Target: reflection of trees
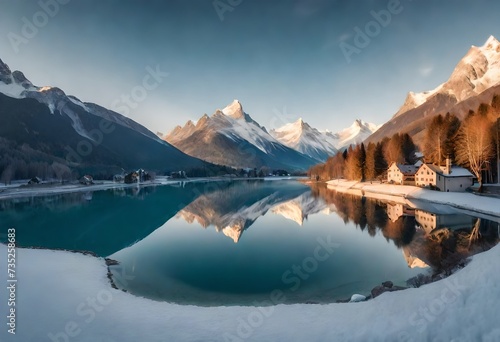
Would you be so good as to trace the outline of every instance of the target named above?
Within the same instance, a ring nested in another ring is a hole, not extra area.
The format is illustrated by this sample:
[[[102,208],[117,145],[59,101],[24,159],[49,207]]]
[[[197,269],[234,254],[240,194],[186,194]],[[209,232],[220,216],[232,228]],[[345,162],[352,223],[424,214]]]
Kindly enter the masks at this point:
[[[415,216],[400,216],[394,223],[390,220],[386,220],[385,226],[381,226],[383,235],[388,239],[392,240],[397,247],[400,248],[409,244],[410,244],[413,239],[416,229]]]
[[[466,258],[477,253],[490,249],[499,242],[498,223],[487,220],[476,219],[474,224],[469,216],[464,215],[464,223],[459,225],[459,229],[451,229],[446,226],[437,228],[428,232],[415,220],[414,211],[405,209],[402,215],[393,221],[388,218],[387,209],[387,204],[381,201],[349,194],[340,193],[329,189],[323,184],[314,184],[310,187],[314,196],[322,198],[327,204],[335,206],[338,214],[346,223],[351,222],[363,230],[367,228],[369,236],[375,236],[379,230],[387,240],[391,240],[399,248],[403,248],[405,257],[410,265],[411,261],[419,259],[431,267],[437,272],[443,271],[447,273]],[[441,216],[444,220],[446,223],[446,216]]]
[[[494,222],[477,218],[473,226],[468,229],[452,230],[445,227],[436,229],[429,233],[424,235],[420,248],[421,252],[427,259],[428,263],[438,270],[444,270],[447,274],[454,267],[468,257],[487,250],[497,244],[499,240],[498,231],[498,224]]]
[[[375,236],[378,230],[382,230],[387,239],[400,239],[393,233],[398,232],[399,236],[406,225],[403,220],[392,223],[388,218],[384,204],[378,201],[353,195],[340,193],[330,190],[323,184],[312,185],[313,196],[322,198],[327,204],[334,205],[337,209],[337,214],[342,218],[345,223],[352,222],[362,230],[368,229],[368,235]]]
[[[134,187],[117,190],[95,191],[90,201],[88,194],[81,192],[5,200],[0,201],[0,221],[6,227],[15,227],[18,233],[17,241],[21,247],[42,246],[46,248],[60,248],[72,250],[85,250],[92,251],[101,256],[107,256],[142,239],[150,234],[174,216],[177,212],[207,190],[203,184],[188,183],[185,188],[178,188],[170,186],[153,187]]]
[[[79,206],[87,202],[89,197],[88,193],[80,192],[74,192],[76,193],[55,194],[47,196],[38,196],[24,197],[2,200],[0,200],[0,211],[12,211],[21,212],[29,208],[37,207],[44,208],[49,211],[53,211],[55,212],[68,209]]]

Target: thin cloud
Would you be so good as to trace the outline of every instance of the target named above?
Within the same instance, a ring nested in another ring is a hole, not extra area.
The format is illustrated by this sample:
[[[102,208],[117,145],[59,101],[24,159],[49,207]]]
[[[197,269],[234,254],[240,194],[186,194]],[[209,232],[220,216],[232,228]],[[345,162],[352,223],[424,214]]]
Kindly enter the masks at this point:
[[[419,73],[422,77],[426,77],[432,74],[434,67],[432,66],[422,66],[424,67],[420,67],[418,71]]]

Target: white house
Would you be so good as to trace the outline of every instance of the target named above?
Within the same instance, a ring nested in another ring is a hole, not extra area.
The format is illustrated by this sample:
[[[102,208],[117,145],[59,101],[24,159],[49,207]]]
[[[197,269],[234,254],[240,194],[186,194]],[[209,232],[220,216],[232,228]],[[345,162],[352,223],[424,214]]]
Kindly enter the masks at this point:
[[[464,191],[469,187],[473,185],[474,177],[468,170],[457,166],[451,166],[450,160],[448,159],[445,167],[431,164],[422,164],[415,175],[415,185],[424,187],[429,186],[434,187],[443,192],[457,192]]]
[[[387,178],[389,183],[409,185],[415,185],[415,175],[419,167],[414,165],[408,165],[398,164],[394,162],[390,166],[387,173]]]

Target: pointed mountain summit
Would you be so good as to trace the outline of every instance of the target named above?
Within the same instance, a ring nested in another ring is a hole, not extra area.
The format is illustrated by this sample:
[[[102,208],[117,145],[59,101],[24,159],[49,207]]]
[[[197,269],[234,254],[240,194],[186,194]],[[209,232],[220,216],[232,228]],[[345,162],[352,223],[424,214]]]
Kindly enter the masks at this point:
[[[0,59],[0,75],[10,75],[11,73],[11,71],[8,65],[6,64]]]
[[[0,127],[0,136],[6,146],[11,146],[9,153],[13,160],[21,160],[27,163],[44,163],[48,165],[55,162],[62,167],[66,166],[70,172],[82,173],[91,170],[102,175],[111,175],[124,169],[135,169],[142,167],[154,171],[173,171],[181,168],[204,167],[207,163],[186,155],[161,139],[155,134],[136,122],[122,115],[92,103],[84,103],[75,97],[66,95],[64,91],[56,87],[45,86],[41,87],[33,85],[21,71],[13,71],[0,59],[0,117],[3,123]]]
[[[351,145],[355,145],[361,143],[370,136],[377,131],[380,126],[370,123],[368,123],[360,119],[356,119],[351,126],[344,129],[334,134],[329,134],[336,140],[335,146],[339,149],[343,149],[347,148]]]
[[[395,115],[374,134],[368,138],[366,142],[374,142],[379,141],[384,137],[389,137],[398,132],[408,132],[417,144],[422,143],[427,123],[436,115],[452,112],[460,118],[464,117],[469,110],[476,110],[480,103],[489,103],[495,93],[500,93],[500,43],[494,36],[490,36],[482,46],[472,46],[464,56],[456,65],[448,80],[431,90],[419,93],[409,92],[402,106]]]
[[[311,128],[307,123],[303,121],[302,117],[299,118],[299,119],[294,122],[286,124],[278,129],[274,130],[276,132],[281,132],[292,131],[301,132],[305,129]]]
[[[222,111],[225,115],[229,116],[235,119],[245,118],[245,114],[243,110],[243,108],[239,100],[235,99],[232,103],[226,106]]]
[[[355,120],[351,126],[336,133],[332,133],[329,131],[321,131],[312,127],[301,118],[296,121],[285,125],[270,132],[275,138],[284,144],[314,158],[320,162],[324,162],[328,157],[336,154],[338,150],[344,149],[350,146],[361,142],[377,130],[379,126],[359,120]]]
[[[319,162],[324,162],[328,157],[333,155],[338,151],[332,142],[327,136],[303,121],[301,117],[297,121],[286,124],[279,128],[270,131],[270,134],[279,141],[285,145],[302,153],[310,156]]]
[[[227,165],[239,168],[250,168],[266,166],[273,168],[280,168],[294,170],[304,170],[316,163],[316,160],[282,144],[273,137],[248,114],[244,112],[242,105],[237,99],[221,110],[216,110],[212,116],[204,115],[198,121],[194,128],[188,123],[180,130],[176,128],[166,136],[165,140],[190,155],[218,164]]]
[[[449,79],[444,83],[432,90],[419,93],[409,92],[404,104],[395,115],[395,117],[420,106],[434,96],[448,97],[452,102],[457,103],[477,95],[500,82],[500,43],[494,36],[490,36],[486,42],[480,47],[472,45],[467,53],[456,66]]]

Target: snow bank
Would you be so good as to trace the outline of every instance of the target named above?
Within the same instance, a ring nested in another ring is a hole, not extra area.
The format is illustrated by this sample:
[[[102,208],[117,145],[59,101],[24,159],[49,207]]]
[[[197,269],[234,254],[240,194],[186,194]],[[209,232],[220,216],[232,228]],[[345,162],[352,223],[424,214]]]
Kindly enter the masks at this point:
[[[456,208],[477,212],[493,216],[500,217],[500,199],[472,194],[464,192],[440,192],[413,186],[397,185],[351,181],[339,180],[332,180],[327,182],[329,188],[341,192],[367,196],[368,197],[391,201],[412,206],[411,199],[449,205]]]
[[[25,342],[56,341],[114,342],[159,341],[437,341],[500,341],[500,329],[498,325],[498,303],[500,299],[500,246],[475,256],[469,265],[448,278],[419,288],[384,294],[368,302],[324,305],[281,305],[270,307],[212,307],[182,306],[140,298],[111,288],[108,282],[104,260],[69,252],[25,249],[17,249],[17,330],[15,336],[8,333],[6,323],[7,309],[6,270],[5,266],[6,246],[0,245],[2,265],[0,276],[0,314],[4,323],[0,326],[0,342],[21,341]]]

